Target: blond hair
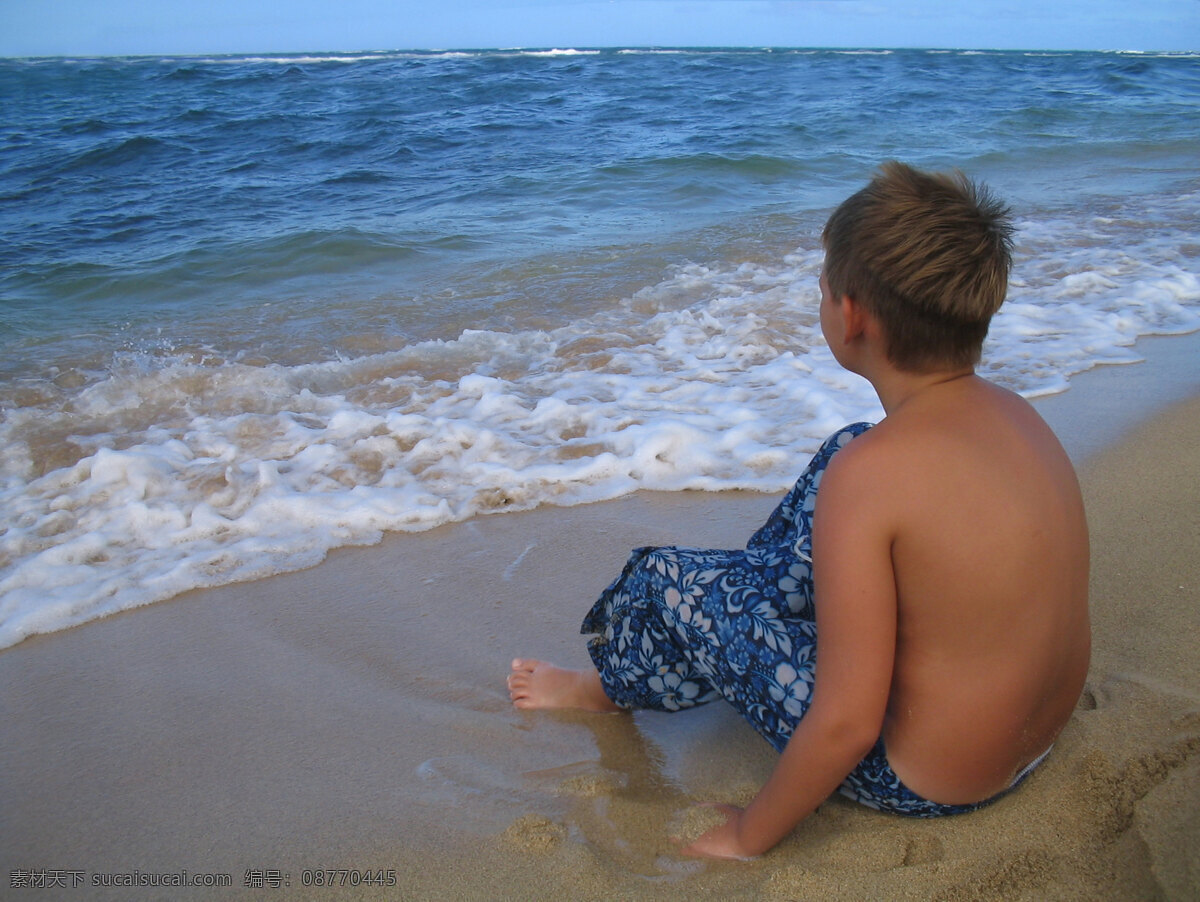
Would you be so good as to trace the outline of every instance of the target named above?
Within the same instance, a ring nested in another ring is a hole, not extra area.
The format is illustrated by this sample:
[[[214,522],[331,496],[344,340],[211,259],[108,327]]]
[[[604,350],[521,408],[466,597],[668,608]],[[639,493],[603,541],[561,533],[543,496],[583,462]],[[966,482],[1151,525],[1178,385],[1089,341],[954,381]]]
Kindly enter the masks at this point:
[[[960,172],[927,173],[893,160],[884,164],[870,183],[840,205],[827,222],[823,234],[826,252],[825,275],[833,297],[850,296],[876,317],[883,328],[888,359],[899,369],[920,372],[977,364],[990,319],[1005,299],[1011,259],[1013,231],[1006,206]]]

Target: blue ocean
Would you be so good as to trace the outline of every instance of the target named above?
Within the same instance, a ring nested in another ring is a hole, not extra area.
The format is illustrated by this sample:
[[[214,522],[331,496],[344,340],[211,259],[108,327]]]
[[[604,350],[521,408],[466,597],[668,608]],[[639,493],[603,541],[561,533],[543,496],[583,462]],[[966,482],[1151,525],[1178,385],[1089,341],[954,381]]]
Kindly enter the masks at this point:
[[[1009,302],[992,324],[982,370],[1028,396],[1067,390],[1071,376],[1098,364],[1133,362],[1136,337],[1200,329],[1200,57],[1193,54],[609,49],[146,58],[0,60],[0,646],[187,591],[309,566],[333,549],[491,512],[596,501],[642,489],[784,489],[821,438],[845,421],[881,416],[868,384],[837,369],[817,327],[820,232],[829,211],[890,157],[928,168],[960,167],[1012,203],[1020,233]]]

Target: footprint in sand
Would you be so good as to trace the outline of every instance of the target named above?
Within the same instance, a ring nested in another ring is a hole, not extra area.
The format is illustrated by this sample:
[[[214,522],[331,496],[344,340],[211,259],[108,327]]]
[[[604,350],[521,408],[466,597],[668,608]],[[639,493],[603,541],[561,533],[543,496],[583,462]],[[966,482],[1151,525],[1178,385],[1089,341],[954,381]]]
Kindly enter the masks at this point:
[[[430,794],[443,801],[449,799],[459,803],[468,799],[477,800],[499,801],[509,804],[522,801],[522,794],[512,784],[512,776],[469,756],[444,756],[429,759],[418,766],[415,771],[422,784]]]
[[[560,845],[568,836],[568,828],[564,825],[544,816],[530,813],[521,816],[510,825],[501,835],[504,840],[527,852],[548,852]]]

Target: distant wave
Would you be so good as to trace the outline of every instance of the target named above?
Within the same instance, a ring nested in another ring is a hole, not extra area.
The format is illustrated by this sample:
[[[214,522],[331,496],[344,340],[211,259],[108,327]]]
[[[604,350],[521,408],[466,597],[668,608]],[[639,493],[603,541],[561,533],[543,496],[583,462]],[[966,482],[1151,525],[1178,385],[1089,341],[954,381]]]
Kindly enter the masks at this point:
[[[592,56],[601,54],[604,51],[597,49],[556,49],[538,50],[523,49],[519,51],[520,55],[535,57],[574,56]]]

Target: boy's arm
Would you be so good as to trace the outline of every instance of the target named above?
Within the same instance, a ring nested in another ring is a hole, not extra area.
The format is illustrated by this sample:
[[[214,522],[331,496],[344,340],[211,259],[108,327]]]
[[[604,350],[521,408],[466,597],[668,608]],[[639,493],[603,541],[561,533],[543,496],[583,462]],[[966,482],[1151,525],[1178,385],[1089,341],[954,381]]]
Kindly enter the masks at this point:
[[[898,607],[890,549],[894,531],[887,513],[887,488],[858,451],[868,451],[864,435],[846,447],[831,461],[822,478],[814,520],[813,548],[818,644],[813,701],[791,737],[769,780],[743,813],[731,808],[727,822],[703,835],[684,852],[728,859],[751,857],[770,849],[832,793],[879,738],[887,705],[895,653]]]

